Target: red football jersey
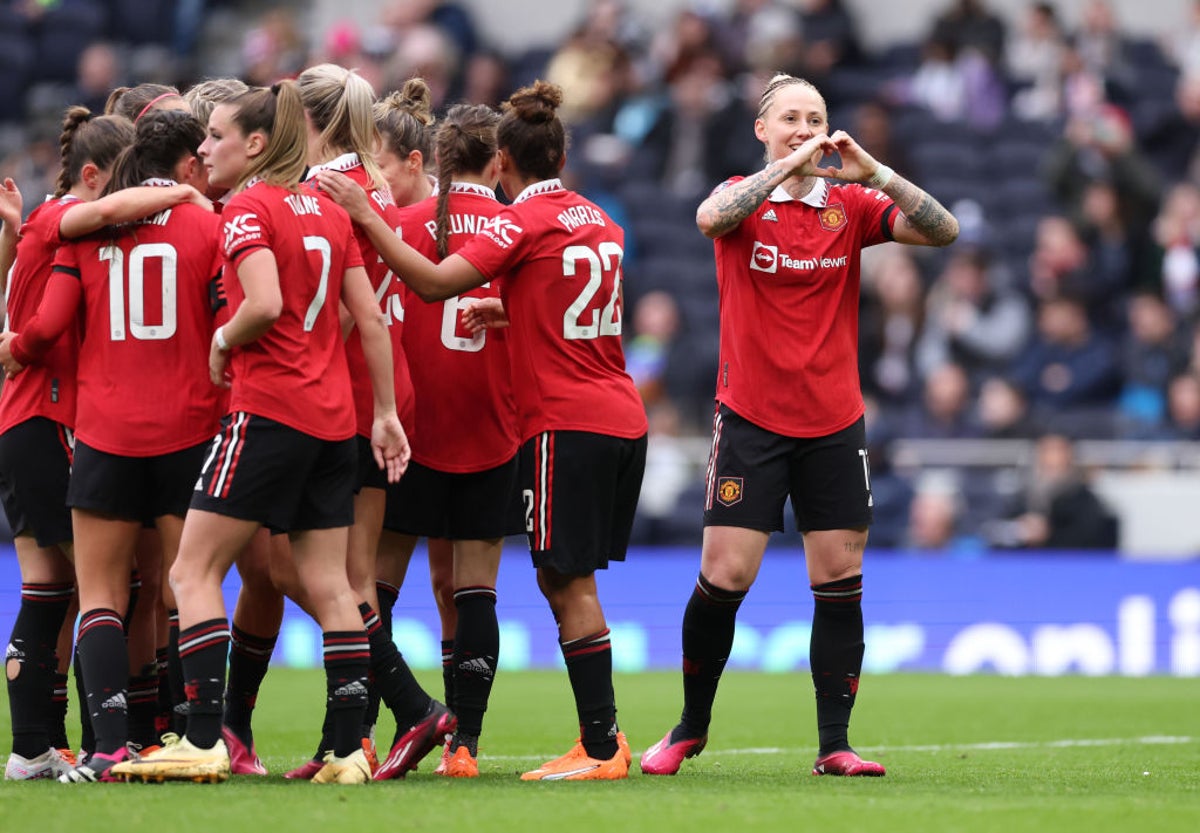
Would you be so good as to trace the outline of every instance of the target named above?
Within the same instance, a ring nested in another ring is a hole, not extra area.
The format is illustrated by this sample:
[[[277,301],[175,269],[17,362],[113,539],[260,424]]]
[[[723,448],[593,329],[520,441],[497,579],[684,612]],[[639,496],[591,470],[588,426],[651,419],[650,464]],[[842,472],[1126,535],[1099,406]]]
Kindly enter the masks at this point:
[[[458,252],[491,281],[503,276],[501,295],[511,324],[509,330],[510,361],[523,441],[547,430],[575,430],[633,439],[647,433],[647,420],[642,400],[625,368],[621,336],[623,316],[621,286],[624,231],[601,210],[580,195],[564,189],[557,178],[530,185],[478,235]]]
[[[29,366],[17,377],[5,381],[0,392],[0,432],[35,417],[44,417],[73,428],[75,424],[76,400],[76,374],[79,333],[78,326],[71,326],[36,364]],[[65,242],[60,235],[61,219],[66,210],[80,201],[75,196],[49,200],[36,207],[19,230],[14,266],[9,279],[7,295],[7,329],[20,333],[35,314],[49,279],[56,251]]]
[[[48,290],[40,316],[53,304],[84,305],[84,332],[79,355],[76,436],[88,446],[112,454],[141,458],[171,453],[211,440],[218,428],[215,402],[218,390],[209,380],[208,359],[214,319],[213,287],[219,277],[222,262],[218,237],[220,217],[195,205],[183,204],[121,228],[117,233],[101,232],[60,247],[54,266],[56,275]]]
[[[415,432],[415,414],[414,389],[402,339],[403,311],[401,289],[403,285],[396,279],[361,228],[354,225],[354,236],[370,280],[385,316],[392,339],[395,395],[397,411],[410,440]],[[361,335],[356,328],[351,330],[346,342],[346,351],[355,403],[358,435],[370,438],[374,419],[374,398],[368,369],[361,345]],[[356,153],[347,153],[329,162],[310,168],[307,181],[316,189],[316,174],[322,170],[340,171],[367,191],[369,204],[394,230],[399,228],[398,209],[387,191],[372,188],[366,171]]]
[[[272,328],[255,341],[233,347],[230,360],[233,377],[231,411],[243,411],[271,419],[326,441],[350,439],[356,432],[354,405],[339,318],[339,304],[345,270],[363,264],[348,215],[323,193],[307,189],[296,191],[258,181],[235,196],[223,211],[223,245],[228,271],[233,275],[244,258],[258,249],[269,249],[276,261],[283,303],[281,315]],[[245,298],[240,281],[229,280],[225,284],[231,309],[235,311]]]
[[[416,438],[412,443],[413,460],[437,471],[456,473],[483,471],[503,464],[517,452],[519,441],[505,329],[485,330],[473,335],[461,325],[463,305],[474,299],[500,296],[496,283],[489,283],[442,302],[426,303],[405,286],[403,337],[407,353],[421,358],[410,367],[416,396]],[[449,252],[457,251],[487,225],[502,208],[491,189],[468,183],[452,183],[449,190]],[[436,262],[436,196],[400,210],[400,221],[405,241]]]
[[[790,437],[814,437],[832,434],[854,423],[865,411],[857,369],[860,270],[861,248],[891,240],[894,202],[882,193],[856,184],[836,185],[819,178],[813,190],[801,200],[794,200],[779,188],[735,229],[714,241],[720,304],[720,357],[716,399],[760,427]],[[736,176],[718,188],[742,179]]]

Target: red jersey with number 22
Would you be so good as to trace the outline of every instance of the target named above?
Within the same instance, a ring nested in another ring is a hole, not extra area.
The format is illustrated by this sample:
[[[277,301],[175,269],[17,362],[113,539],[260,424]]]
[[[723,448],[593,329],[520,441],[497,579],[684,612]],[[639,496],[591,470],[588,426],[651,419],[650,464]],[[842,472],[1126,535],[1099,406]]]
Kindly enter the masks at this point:
[[[625,368],[621,334],[623,314],[621,289],[624,231],[601,210],[580,195],[564,189],[558,179],[531,184],[478,235],[457,252],[491,281],[501,277],[501,296],[511,324],[508,332],[515,395],[523,441],[549,430],[573,430],[631,439],[646,434],[647,420],[642,400]]]
[[[356,434],[355,412],[338,310],[345,270],[363,264],[348,214],[323,193],[307,189],[297,192],[258,181],[232,198],[223,213],[223,245],[230,277],[226,284],[230,307],[235,312],[245,298],[240,281],[233,279],[239,264],[252,253],[264,248],[274,254],[283,304],[282,313],[273,326],[257,340],[232,348],[230,362],[233,373],[231,411],[243,411],[273,420],[323,440],[346,440]]]
[[[747,420],[777,434],[795,437],[818,437],[835,433],[854,423],[865,411],[857,369],[861,248],[890,240],[894,203],[883,193],[855,184],[836,185],[819,178],[811,193],[796,201],[779,188],[736,228],[714,241],[720,302],[720,355],[716,399]],[[737,176],[718,186],[718,190],[743,178]]]

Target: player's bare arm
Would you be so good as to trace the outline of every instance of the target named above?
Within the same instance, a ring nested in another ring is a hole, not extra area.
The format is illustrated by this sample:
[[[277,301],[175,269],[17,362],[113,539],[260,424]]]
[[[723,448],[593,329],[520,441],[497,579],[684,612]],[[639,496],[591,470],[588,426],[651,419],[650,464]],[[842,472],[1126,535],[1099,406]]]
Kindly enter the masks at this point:
[[[819,172],[817,164],[822,155],[833,148],[828,136],[821,134],[807,140],[786,157],[771,162],[761,171],[714,193],[702,202],[697,210],[696,221],[701,232],[710,238],[720,237],[732,230],[755,211],[777,186],[791,178],[813,175]]]
[[[843,181],[856,182],[877,188],[892,198],[902,215],[895,225],[893,235],[897,242],[918,245],[945,246],[957,239],[959,229],[957,221],[950,212],[928,193],[900,175],[891,171],[885,183],[879,184],[878,178],[886,168],[859,146],[851,136],[843,131],[836,131],[831,139],[842,159],[841,168],[825,168],[825,174]]]

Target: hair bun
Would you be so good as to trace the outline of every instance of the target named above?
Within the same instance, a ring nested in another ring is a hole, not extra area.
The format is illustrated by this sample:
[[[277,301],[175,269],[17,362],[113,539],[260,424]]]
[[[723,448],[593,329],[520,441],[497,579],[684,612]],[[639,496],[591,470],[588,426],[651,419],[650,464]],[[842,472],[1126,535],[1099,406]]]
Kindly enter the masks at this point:
[[[556,110],[563,102],[563,90],[558,85],[538,79],[532,85],[516,91],[508,100],[508,106],[524,121],[536,124],[546,123],[556,119]]]

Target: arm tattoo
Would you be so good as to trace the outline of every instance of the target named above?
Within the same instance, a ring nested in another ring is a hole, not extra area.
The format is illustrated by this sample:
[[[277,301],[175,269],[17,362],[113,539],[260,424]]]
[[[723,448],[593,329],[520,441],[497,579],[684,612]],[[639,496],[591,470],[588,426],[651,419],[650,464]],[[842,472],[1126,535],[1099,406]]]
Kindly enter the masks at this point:
[[[756,210],[778,185],[787,180],[791,173],[778,161],[774,161],[761,171],[710,196],[702,202],[697,211],[697,223],[708,236],[714,238],[722,235],[736,227]]]
[[[883,190],[895,203],[904,216],[904,220],[910,227],[924,236],[933,245],[944,246],[954,241],[958,233],[958,224],[952,214],[927,192],[899,175],[893,175],[892,179]]]

